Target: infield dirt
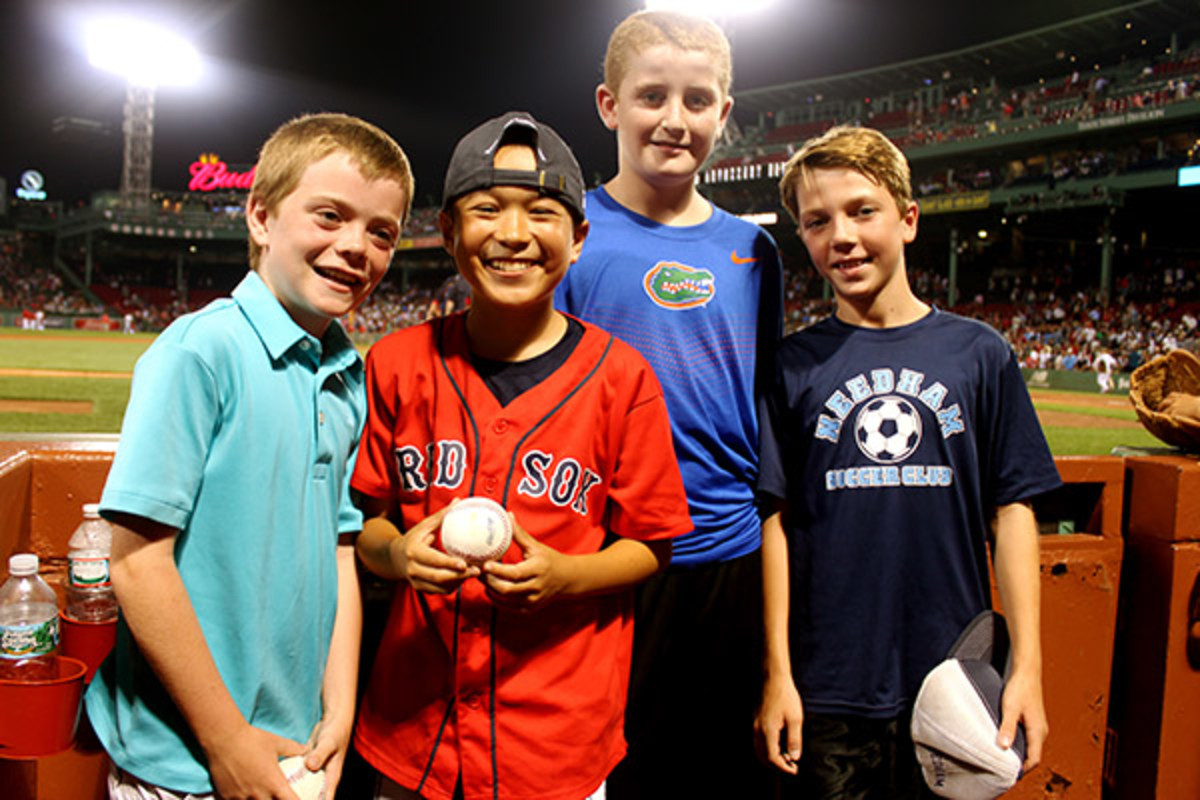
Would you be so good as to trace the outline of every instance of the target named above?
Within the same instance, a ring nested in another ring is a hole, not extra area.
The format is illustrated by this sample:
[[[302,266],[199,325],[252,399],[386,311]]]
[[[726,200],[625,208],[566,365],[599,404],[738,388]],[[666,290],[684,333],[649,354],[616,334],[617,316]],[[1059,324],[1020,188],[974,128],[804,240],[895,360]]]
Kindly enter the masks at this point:
[[[1122,394],[1091,394],[1076,392],[1057,392],[1045,390],[1035,390],[1031,393],[1035,402],[1100,409],[1133,411],[1128,398]],[[1040,408],[1036,413],[1043,426],[1089,428],[1132,429],[1141,428],[1140,423],[1135,419],[1126,420],[1105,416]],[[86,402],[0,400],[0,412],[90,414],[93,404]],[[131,372],[40,369],[0,368],[0,377],[61,377],[103,380],[108,379],[128,380],[133,376]]]
[[[1059,392],[1044,390],[1035,390],[1030,393],[1036,404],[1041,403],[1099,409],[1128,411],[1132,415],[1133,409],[1128,397],[1123,394],[1090,394],[1078,392]],[[1138,429],[1142,426],[1135,418],[1125,419],[1086,413],[1078,413],[1049,409],[1039,408],[1036,413],[1043,426],[1121,429]]]

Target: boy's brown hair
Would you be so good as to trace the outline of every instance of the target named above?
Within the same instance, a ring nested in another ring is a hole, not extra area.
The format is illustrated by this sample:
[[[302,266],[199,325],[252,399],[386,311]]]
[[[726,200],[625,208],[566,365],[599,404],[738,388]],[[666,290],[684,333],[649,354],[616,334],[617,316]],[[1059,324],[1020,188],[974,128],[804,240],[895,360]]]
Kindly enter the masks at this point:
[[[250,194],[270,213],[295,189],[306,168],[336,151],[346,153],[368,181],[386,178],[397,181],[404,192],[406,200],[404,219],[409,215],[414,189],[414,180],[409,162],[403,150],[386,132],[374,125],[356,117],[337,113],[319,113],[300,116],[283,124],[267,140],[261,149]],[[257,269],[262,249],[251,237],[249,243],[250,269]]]
[[[912,202],[911,175],[907,159],[897,146],[877,130],[858,126],[843,125],[832,128],[820,136],[809,140],[789,159],[779,183],[781,202],[796,222],[801,221],[797,197],[797,184],[813,169],[845,168],[855,170],[887,190],[895,200],[902,215]]]
[[[661,44],[670,44],[682,50],[701,51],[709,56],[717,73],[723,95],[728,97],[732,82],[732,65],[730,44],[720,27],[705,18],[676,12],[662,11],[642,11],[629,15],[613,30],[608,43],[604,65],[604,82],[613,93],[617,93],[634,57],[648,48]]]

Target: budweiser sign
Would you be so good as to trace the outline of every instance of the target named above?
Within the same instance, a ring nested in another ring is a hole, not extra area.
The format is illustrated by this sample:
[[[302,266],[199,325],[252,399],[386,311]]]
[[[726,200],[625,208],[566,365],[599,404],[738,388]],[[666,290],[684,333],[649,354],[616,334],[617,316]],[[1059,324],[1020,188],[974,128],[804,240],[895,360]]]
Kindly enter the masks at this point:
[[[191,176],[188,186],[189,191],[207,192],[221,190],[238,189],[249,190],[253,182],[255,171],[255,166],[245,172],[230,171],[226,163],[220,160],[216,154],[208,153],[200,156],[198,160],[192,163],[189,168]]]

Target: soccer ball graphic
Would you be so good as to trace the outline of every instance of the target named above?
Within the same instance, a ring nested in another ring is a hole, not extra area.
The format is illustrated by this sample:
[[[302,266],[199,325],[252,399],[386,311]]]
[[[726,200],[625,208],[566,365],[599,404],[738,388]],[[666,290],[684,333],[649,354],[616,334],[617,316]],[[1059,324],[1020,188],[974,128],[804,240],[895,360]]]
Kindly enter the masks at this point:
[[[855,437],[860,450],[873,461],[884,464],[894,464],[903,461],[915,451],[921,440],[921,418],[916,409],[904,398],[892,395],[873,399],[859,411],[855,424]]]

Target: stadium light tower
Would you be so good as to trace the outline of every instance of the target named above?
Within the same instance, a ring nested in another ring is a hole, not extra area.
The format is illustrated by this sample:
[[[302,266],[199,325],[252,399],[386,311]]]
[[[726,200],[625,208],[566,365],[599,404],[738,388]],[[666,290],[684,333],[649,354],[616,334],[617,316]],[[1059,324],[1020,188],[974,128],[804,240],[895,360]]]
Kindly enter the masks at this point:
[[[190,85],[198,79],[202,70],[202,62],[194,46],[175,33],[152,23],[124,17],[97,18],[86,26],[85,41],[89,62],[95,67],[120,75],[126,79],[126,95],[123,113],[124,150],[120,191],[123,199],[132,205],[148,201],[151,185],[155,92],[159,85]]]

